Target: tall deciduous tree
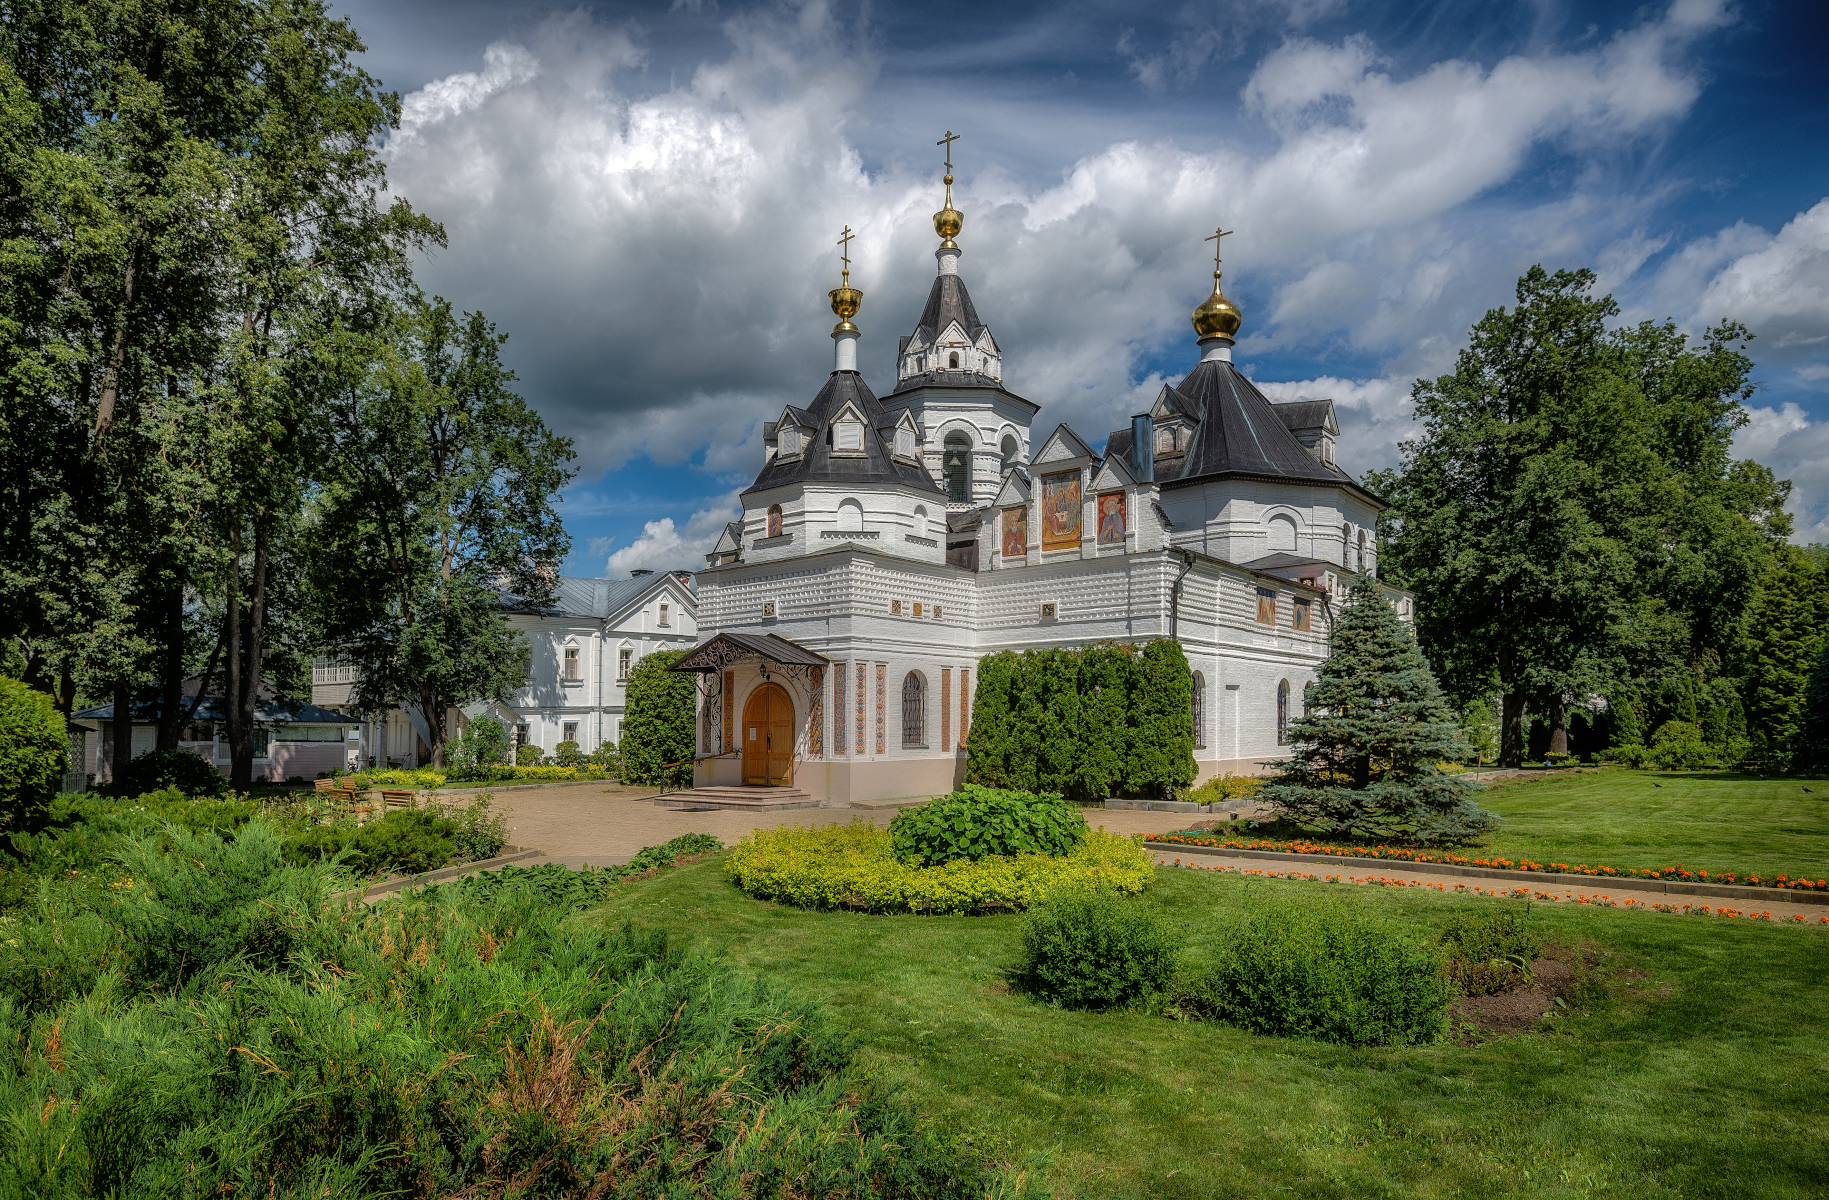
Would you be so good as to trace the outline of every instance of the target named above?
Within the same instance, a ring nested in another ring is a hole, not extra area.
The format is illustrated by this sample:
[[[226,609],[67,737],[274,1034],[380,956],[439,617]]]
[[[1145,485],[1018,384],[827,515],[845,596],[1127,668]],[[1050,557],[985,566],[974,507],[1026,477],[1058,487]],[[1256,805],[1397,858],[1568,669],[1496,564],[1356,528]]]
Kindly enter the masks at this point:
[[[1812,677],[1804,698],[1799,720],[1799,726],[1792,743],[1791,765],[1794,770],[1829,776],[1829,639],[1826,639],[1818,657]]]
[[[1497,822],[1471,801],[1475,786],[1463,777],[1443,774],[1440,761],[1462,757],[1469,749],[1424,655],[1374,582],[1362,578],[1353,588],[1332,633],[1330,652],[1309,695],[1309,712],[1289,725],[1295,751],[1259,795],[1283,814],[1336,836],[1410,839],[1420,841],[1463,841],[1482,833]]]
[[[529,662],[526,641],[507,626],[505,605],[539,609],[552,604],[554,569],[570,546],[556,511],[558,492],[573,477],[571,440],[555,435],[511,388],[514,377],[499,358],[503,338],[480,313],[459,316],[441,299],[403,311],[380,354],[381,368],[349,380],[333,404],[319,531],[331,553],[321,560],[316,585],[330,638],[358,667],[357,701],[370,709],[401,703],[416,711],[434,761],[442,764],[449,709],[487,697],[506,702],[524,685]]]
[[[1464,703],[1495,680],[1501,696],[1501,761],[1515,766],[1524,754],[1526,705],[1549,716],[1552,750],[1567,749],[1567,708],[1629,680],[1717,673],[1732,654],[1745,604],[1788,526],[1781,507],[1788,487],[1759,465],[1730,460],[1732,432],[1743,422],[1751,361],[1741,350],[1746,331],[1730,323],[1712,330],[1694,347],[1669,324],[1608,330],[1617,309],[1610,297],[1593,297],[1593,272],[1532,270],[1519,280],[1516,307],[1494,309],[1477,322],[1452,374],[1417,382],[1414,393],[1423,436],[1406,444],[1400,470],[1369,475],[1367,483],[1394,501],[1381,523],[1386,573],[1429,597],[1421,609],[1420,636]]]

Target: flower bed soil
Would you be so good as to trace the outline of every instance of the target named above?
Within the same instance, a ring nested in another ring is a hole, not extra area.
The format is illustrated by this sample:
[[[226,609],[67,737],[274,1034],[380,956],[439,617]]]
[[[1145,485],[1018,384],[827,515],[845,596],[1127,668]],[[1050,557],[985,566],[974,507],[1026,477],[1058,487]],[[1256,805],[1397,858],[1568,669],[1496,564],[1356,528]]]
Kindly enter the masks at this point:
[[[1303,855],[1317,855],[1427,864],[1444,864],[1523,872],[1586,876],[1605,879],[1663,881],[1829,893],[1829,879],[1797,877],[1786,874],[1771,876],[1691,869],[1681,863],[1661,868],[1639,868],[1476,857],[1407,847],[1339,845],[1313,841],[1222,838],[1202,830],[1151,835],[1149,841],[1215,848]]]

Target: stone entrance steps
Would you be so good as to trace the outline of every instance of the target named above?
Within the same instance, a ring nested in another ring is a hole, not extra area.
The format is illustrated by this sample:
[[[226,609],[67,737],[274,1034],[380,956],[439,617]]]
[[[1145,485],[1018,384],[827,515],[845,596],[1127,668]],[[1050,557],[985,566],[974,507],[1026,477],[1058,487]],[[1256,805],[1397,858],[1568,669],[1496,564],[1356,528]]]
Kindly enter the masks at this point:
[[[712,786],[692,789],[653,798],[652,802],[658,807],[679,811],[729,810],[767,812],[813,808],[819,803],[804,791],[791,787]]]

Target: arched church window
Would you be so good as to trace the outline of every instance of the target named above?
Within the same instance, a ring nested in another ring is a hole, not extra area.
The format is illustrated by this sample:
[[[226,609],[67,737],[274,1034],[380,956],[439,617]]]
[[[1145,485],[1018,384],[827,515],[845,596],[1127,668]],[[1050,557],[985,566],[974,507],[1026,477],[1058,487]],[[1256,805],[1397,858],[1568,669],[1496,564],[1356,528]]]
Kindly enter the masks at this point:
[[[971,474],[971,439],[965,434],[957,431],[946,435],[943,445],[943,477],[948,499],[953,502],[967,502],[970,498]]]
[[[1197,748],[1206,746],[1204,719],[1205,683],[1203,673],[1195,672],[1192,677],[1190,708],[1194,735],[1194,744]]]
[[[954,352],[949,355],[949,369],[958,369],[960,365],[960,360],[957,352]]]
[[[783,513],[780,504],[768,506],[767,515],[766,536],[771,538],[781,536],[782,532]]]
[[[1297,548],[1297,535],[1295,522],[1290,516],[1280,514],[1271,518],[1268,523],[1268,540],[1267,549],[1271,552],[1294,552]]]
[[[913,513],[914,532],[917,537],[929,537],[928,520],[928,513],[926,507],[918,504]]]
[[[1006,472],[1014,465],[1020,449],[1019,440],[1012,434],[1006,434],[1001,443],[1001,469]]]
[[[837,510],[838,528],[844,531],[861,531],[863,527],[863,515],[861,505],[857,500],[848,498],[840,502]]]
[[[902,746],[906,748],[917,748],[925,745],[924,729],[925,695],[924,681],[918,673],[911,671],[906,675],[902,689]]]
[[[1280,682],[1277,695],[1276,723],[1277,743],[1280,746],[1288,744],[1288,730],[1290,695],[1290,685],[1286,679]]]

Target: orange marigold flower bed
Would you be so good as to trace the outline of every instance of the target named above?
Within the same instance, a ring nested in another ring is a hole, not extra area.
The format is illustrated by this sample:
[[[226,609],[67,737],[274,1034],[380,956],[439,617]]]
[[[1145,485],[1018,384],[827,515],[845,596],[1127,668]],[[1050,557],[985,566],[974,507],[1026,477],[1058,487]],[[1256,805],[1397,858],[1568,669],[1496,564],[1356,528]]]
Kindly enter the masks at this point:
[[[1219,848],[1337,856],[1424,863],[1443,863],[1529,872],[1686,881],[1792,890],[1829,891],[1829,879],[1815,879],[1781,874],[1776,877],[1692,869],[1681,863],[1659,868],[1642,868],[1479,857],[1403,847],[1343,845],[1304,840],[1228,839],[1200,831],[1152,835],[1151,841]]]

